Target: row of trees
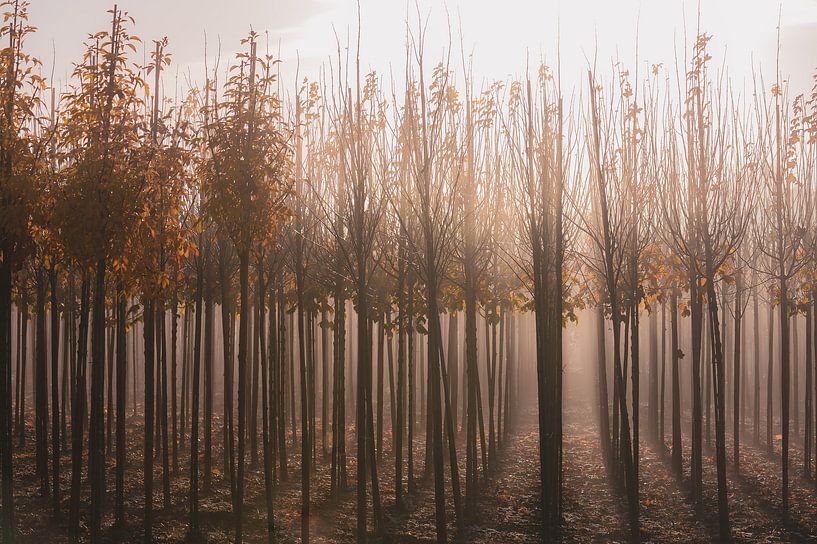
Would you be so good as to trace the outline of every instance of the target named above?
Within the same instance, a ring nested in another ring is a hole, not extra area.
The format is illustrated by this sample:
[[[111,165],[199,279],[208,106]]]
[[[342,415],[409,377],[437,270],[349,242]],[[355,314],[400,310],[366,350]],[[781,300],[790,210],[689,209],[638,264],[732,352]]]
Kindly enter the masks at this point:
[[[691,444],[688,478],[692,502],[700,512],[704,505],[703,484],[704,420],[710,436],[710,408],[714,405],[716,475],[720,537],[730,539],[726,448],[727,406],[731,407],[734,469],[738,470],[746,377],[744,345],[746,309],[751,301],[754,319],[753,400],[755,438],[761,425],[760,379],[768,380],[766,424],[770,451],[773,443],[774,402],[780,401],[782,510],[788,516],[792,394],[795,414],[805,415],[805,466],[810,465],[814,424],[813,343],[815,190],[814,161],[815,100],[813,96],[789,97],[779,77],[769,86],[757,75],[751,95],[738,95],[724,75],[710,73],[708,48],[710,35],[698,36],[685,72],[661,78],[662,67],[654,64],[645,80],[632,84],[629,72],[616,66],[619,77],[606,94],[590,72],[588,125],[589,189],[579,209],[586,248],[582,256],[605,305],[599,307],[598,393],[601,445],[612,472],[627,493],[632,534],[638,537],[639,497],[640,358],[648,352],[648,437],[663,447],[664,390],[671,389],[671,465],[679,478],[684,477],[682,447],[682,403],[690,406]],[[792,360],[790,325],[798,314],[806,315],[806,345],[803,358]],[[681,359],[691,354],[688,403],[681,399]],[[607,336],[612,337],[612,403],[608,402]],[[804,404],[799,404],[799,381],[792,382],[791,369],[805,368]],[[688,351],[685,355],[679,335],[682,317],[690,317]],[[640,350],[640,317],[649,317],[648,350]],[[764,333],[768,339],[768,368],[761,372],[759,340]],[[759,299],[767,301],[769,312],[765,330],[759,327]],[[658,349],[658,313],[662,318],[661,356]],[[778,396],[772,390],[777,363],[779,368]],[[773,338],[779,334],[779,357],[774,357]],[[605,334],[604,317],[610,320],[612,335]],[[780,332],[775,334],[774,307]]]
[[[292,102],[281,101],[276,59],[263,51],[267,40],[251,32],[229,67],[207,67],[205,84],[171,100],[161,77],[171,60],[166,38],[145,46],[130,30],[134,20],[114,6],[109,30],[90,35],[67,90],[59,97],[38,74],[40,62],[26,55],[27,3],[12,0],[3,30],[12,45],[3,51],[7,81],[3,104],[11,113],[2,131],[10,168],[2,183],[4,295],[3,377],[3,514],[4,543],[14,541],[13,448],[25,446],[28,417],[26,394],[33,389],[35,463],[42,496],[50,496],[55,517],[63,516],[66,490],[70,538],[82,539],[84,466],[87,461],[89,540],[99,542],[108,529],[109,455],[113,462],[113,525],[124,528],[129,417],[143,409],[144,540],[153,540],[155,464],[160,464],[163,509],[172,505],[171,481],[189,469],[189,530],[200,534],[199,499],[221,481],[229,485],[237,542],[243,541],[247,470],[262,470],[269,540],[275,540],[274,488],[290,477],[292,448],[299,448],[302,492],[301,540],[309,541],[310,484],[322,451],[329,453],[333,497],[347,489],[347,412],[354,412],[358,541],[385,531],[378,465],[384,463],[384,428],[391,428],[396,507],[418,487],[416,445],[426,436],[423,476],[434,476],[437,540],[447,540],[447,494],[453,501],[457,532],[474,518],[481,485],[498,463],[498,448],[506,441],[517,401],[517,311],[530,306],[549,332],[538,340],[540,395],[560,394],[561,267],[550,260],[561,253],[561,182],[552,182],[544,199],[536,189],[545,170],[533,139],[544,138],[557,146],[556,117],[543,105],[556,91],[549,78],[514,104],[513,120],[528,178],[518,200],[492,200],[509,180],[501,168],[500,116],[493,89],[462,105],[447,64],[425,67],[422,37],[411,44],[417,60],[408,64],[405,94],[389,100],[376,73],[361,75],[357,58],[332,81],[299,81]],[[561,424],[558,395],[543,413],[548,426],[542,463],[549,480],[542,493],[553,526],[558,527],[561,471]],[[216,479],[214,412],[218,393],[223,400],[222,480]],[[538,275],[535,294],[508,263],[513,257]],[[70,446],[70,490],[61,483],[61,453]],[[498,250],[517,233],[524,233],[522,253]],[[509,204],[526,212],[525,225],[504,220]],[[140,47],[150,51],[147,66],[135,63]],[[466,448],[463,492],[458,448]]]
[[[704,425],[713,404],[721,537],[728,538],[726,417],[732,415],[734,466],[740,458],[746,308],[752,301],[756,339],[760,297],[768,302],[769,361],[766,376],[770,392],[779,360],[784,511],[788,511],[792,315],[806,313],[805,439],[807,460],[814,440],[814,174],[815,98],[788,95],[784,84],[756,79],[752,95],[737,95],[726,76],[710,73],[709,35],[700,35],[674,75],[654,64],[645,78],[616,64],[607,83],[591,68],[583,97],[564,103],[558,73],[543,65],[534,77],[475,88],[468,62],[456,70],[450,56],[428,67],[422,30],[409,39],[404,88],[387,90],[377,73],[362,74],[360,56],[334,58],[325,77],[299,80],[290,100],[283,100],[277,65],[262,36],[251,32],[228,67],[207,67],[204,85],[170,99],[161,77],[171,59],[167,39],[146,46],[129,30],[134,21],[114,7],[110,29],[90,36],[67,90],[58,98],[23,47],[30,27],[25,2],[12,0],[0,36],[10,43],[0,54],[2,95],[0,217],[0,340],[3,541],[14,540],[13,438],[25,440],[28,359],[33,360],[35,458],[41,493],[51,496],[55,515],[62,515],[60,452],[71,444],[69,527],[73,539],[81,538],[83,464],[87,461],[91,541],[101,540],[107,508],[106,457],[114,453],[114,522],[124,522],[128,403],[143,401],[144,539],[152,540],[155,461],[161,464],[163,507],[171,505],[171,480],[189,468],[189,529],[200,533],[199,494],[212,492],[217,453],[213,417],[220,394],[223,482],[229,486],[237,542],[244,538],[246,471],[262,470],[269,539],[276,538],[274,486],[289,478],[294,449],[300,449],[301,541],[309,541],[310,489],[316,466],[328,452],[333,497],[348,487],[347,423],[353,420],[358,541],[386,532],[381,477],[385,451],[394,457],[394,502],[399,509],[418,484],[415,444],[425,436],[424,474],[433,478],[437,540],[448,539],[448,494],[458,533],[475,517],[480,487],[496,465],[513,423],[527,355],[536,374],[542,504],[546,536],[557,536],[561,525],[562,482],[563,326],[585,308],[595,309],[598,332],[598,395],[600,440],[606,464],[627,500],[632,537],[638,540],[642,390],[646,389],[649,439],[663,442],[664,405],[672,406],[672,467],[682,477],[681,319],[690,317],[691,502],[703,506]],[[754,426],[760,427],[760,356],[754,342]],[[772,309],[777,308],[780,358],[772,357]],[[772,393],[767,393],[767,442],[772,444]],[[666,355],[670,357],[671,400],[665,403]],[[530,347],[520,332],[529,315],[533,325]],[[647,350],[641,350],[642,317],[649,320]],[[151,52],[146,67],[135,62],[140,46]],[[29,316],[33,315],[33,354],[27,353]],[[648,383],[641,385],[645,351]]]

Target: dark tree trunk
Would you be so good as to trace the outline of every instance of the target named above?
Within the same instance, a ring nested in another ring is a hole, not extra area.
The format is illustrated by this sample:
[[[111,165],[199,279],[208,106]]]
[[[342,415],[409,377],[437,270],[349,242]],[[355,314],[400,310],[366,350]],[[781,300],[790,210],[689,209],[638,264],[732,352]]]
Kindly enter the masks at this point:
[[[37,273],[36,283],[35,314],[36,325],[35,332],[35,370],[34,375],[35,417],[36,471],[39,481],[39,492],[41,496],[47,496],[49,487],[47,430],[48,426],[48,404],[47,391],[48,381],[47,358],[47,337],[45,307],[47,289],[45,269],[40,268]]]
[[[733,394],[733,461],[735,470],[739,472],[740,468],[740,442],[741,420],[741,358],[742,336],[741,332],[743,303],[743,281],[742,274],[738,270],[735,286],[734,321]]]
[[[121,280],[117,288],[116,319],[116,419],[115,440],[116,444],[115,509],[116,524],[121,527],[124,523],[124,476],[126,461],[125,424],[126,388],[127,373],[126,318],[127,307]]]
[[[89,441],[89,474],[91,485],[91,540],[97,542],[101,537],[102,512],[105,498],[105,486],[104,395],[105,361],[105,294],[106,262],[101,258],[96,264],[94,294],[92,332],[91,339],[92,343],[91,362],[92,366]]]
[[[213,296],[215,289],[210,258],[205,261],[203,273],[207,286],[202,293],[204,301],[204,350],[203,354],[204,370],[204,458],[203,481],[203,493],[208,494],[212,491],[212,431],[214,364],[214,326],[215,314]]]
[[[787,280],[782,273],[779,280],[780,300],[779,318],[781,325],[780,329],[781,363],[780,370],[781,389],[782,462],[782,504],[783,514],[786,520],[788,519],[789,505],[789,457],[790,435],[790,392],[791,388],[790,351],[790,325],[789,318]]]
[[[195,297],[194,344],[194,349],[192,361],[192,377],[190,384],[192,402],[191,402],[190,475],[190,533],[195,536],[199,533],[199,414],[200,374],[202,355],[202,304],[204,276],[205,270],[200,261],[197,273]]]
[[[679,479],[683,476],[682,443],[680,413],[680,383],[679,360],[678,329],[678,313],[677,296],[674,292],[671,296],[671,307],[670,311],[671,321],[671,351],[672,373],[672,466],[675,474]]]
[[[604,461],[609,469],[611,457],[609,410],[607,375],[607,368],[604,315],[603,306],[598,306],[596,310],[597,354],[597,378],[598,406],[600,437],[600,444]]]
[[[172,423],[172,470],[174,475],[178,475],[178,450],[179,444],[178,427],[177,404],[177,371],[178,315],[178,290],[174,290],[171,308],[171,401]]]
[[[12,297],[12,269],[11,260],[7,258],[0,261],[0,469],[2,508],[0,515],[0,525],[2,529],[2,539],[4,543],[13,543],[15,534],[14,519],[13,474],[12,439],[12,409],[11,405],[12,395],[11,387],[12,363],[11,347],[12,343],[11,333]],[[8,252],[3,247],[3,254],[7,256]],[[18,392],[18,404],[21,397]]]
[[[248,355],[247,348],[249,315],[251,311],[249,300],[249,259],[248,250],[244,249],[239,252],[240,304],[240,310],[238,352],[238,448],[235,514],[235,538],[236,544],[240,544],[243,540],[243,511],[244,489],[245,452],[247,400],[246,395]]]
[[[658,317],[657,306],[651,305],[650,309],[649,326],[650,375],[649,394],[649,427],[651,440],[654,444],[658,443],[659,419],[659,392],[658,337]]]
[[[60,457],[61,449],[59,401],[59,357],[60,335],[60,315],[58,304],[57,289],[58,285],[56,268],[53,264],[49,271],[49,277],[51,312],[51,325],[50,329],[51,347],[51,411],[52,443],[52,500],[55,514],[59,519],[60,513]]]
[[[87,275],[83,275],[81,291],[80,316],[77,343],[77,356],[73,396],[71,425],[72,433],[72,456],[71,497],[69,513],[69,533],[73,542],[78,541],[80,526],[80,502],[83,440],[84,434],[83,430],[86,417],[86,378],[87,346],[90,306],[90,282]]]
[[[258,328],[259,334],[253,341],[258,343],[260,354],[261,376],[262,431],[263,466],[265,490],[265,502],[267,513],[267,527],[268,541],[273,543],[275,530],[273,511],[273,469],[270,443],[268,389],[269,377],[265,333],[265,310],[267,285],[264,278],[263,265],[259,263],[258,270],[258,318],[259,324]]]
[[[154,427],[154,402],[155,380],[154,374],[155,366],[155,311],[153,302],[146,296],[143,303],[144,377],[144,414],[145,420],[144,435],[143,482],[145,499],[144,510],[144,542],[148,544],[153,541],[152,529],[153,525],[153,499]]]

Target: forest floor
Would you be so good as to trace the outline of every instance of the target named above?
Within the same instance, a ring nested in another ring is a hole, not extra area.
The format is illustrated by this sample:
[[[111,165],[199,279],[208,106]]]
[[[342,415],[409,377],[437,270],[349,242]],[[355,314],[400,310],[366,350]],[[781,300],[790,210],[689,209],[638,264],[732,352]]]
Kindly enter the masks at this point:
[[[733,539],[744,543],[817,542],[817,496],[814,479],[804,476],[802,446],[791,449],[791,512],[787,521],[781,512],[780,441],[773,452],[755,444],[747,430],[742,441],[740,471],[731,463],[731,435],[727,445],[729,498]],[[538,507],[538,436],[534,412],[520,414],[515,431],[500,451],[498,465],[481,490],[477,516],[458,541],[480,543],[533,543],[543,541]],[[564,439],[564,542],[628,542],[627,507],[622,494],[608,479],[599,447],[597,426],[587,409],[566,409]],[[704,509],[696,513],[688,496],[689,440],[684,436],[685,475],[679,481],[672,472],[668,453],[642,438],[639,469],[641,485],[641,541],[698,543],[718,541],[715,454],[705,447],[704,478]],[[207,542],[213,543],[232,542],[233,530],[229,486],[223,472],[220,419],[213,422],[214,449],[212,490],[200,494],[202,538],[192,539],[187,535],[188,467],[182,466],[170,479],[170,506],[163,507],[161,459],[155,461],[154,536],[157,543]],[[399,512],[394,502],[394,459],[389,449],[392,437],[384,430],[385,453],[377,465],[384,515],[384,536],[371,535],[373,542],[435,542],[433,478],[423,475],[425,448],[421,432],[414,443],[415,491],[405,499],[405,508]],[[70,483],[70,452],[64,451],[61,466],[61,519],[53,518],[50,497],[42,497],[34,470],[33,438],[30,427],[25,447],[15,451],[15,506],[21,543],[67,543],[68,492]],[[356,520],[354,428],[348,428],[348,487],[336,498],[331,497],[329,460],[323,456],[318,428],[318,463],[311,481],[310,541],[318,543],[354,542]],[[108,458],[109,505],[103,522],[106,542],[141,542],[143,533],[142,422],[138,415],[129,418],[124,527],[113,527],[113,455]],[[275,487],[274,503],[278,543],[300,541],[300,455],[289,439],[289,479]],[[267,542],[263,474],[247,454],[245,542]],[[446,485],[449,536],[455,536],[455,522],[447,466]],[[87,535],[88,486],[83,476],[82,532]],[[179,463],[188,456],[180,452]],[[369,528],[372,532],[370,503]]]

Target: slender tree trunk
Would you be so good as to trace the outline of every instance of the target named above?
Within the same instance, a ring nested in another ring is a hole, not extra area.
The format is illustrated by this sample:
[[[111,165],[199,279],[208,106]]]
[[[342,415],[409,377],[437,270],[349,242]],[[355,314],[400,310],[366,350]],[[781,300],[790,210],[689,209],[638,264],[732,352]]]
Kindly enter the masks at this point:
[[[678,331],[678,313],[677,296],[674,291],[671,296],[671,307],[670,311],[671,321],[671,351],[672,373],[672,466],[675,474],[679,479],[683,476],[682,443],[680,413],[680,385]]]
[[[124,476],[126,464],[125,421],[127,366],[126,326],[127,308],[123,285],[121,279],[117,286],[116,311],[116,419],[115,440],[116,444],[115,511],[116,524],[121,527],[124,523]]]
[[[48,383],[47,356],[47,339],[45,307],[47,289],[45,269],[39,268],[37,272],[35,307],[36,332],[35,343],[35,390],[35,417],[36,471],[39,481],[39,492],[41,496],[47,496],[49,487],[48,476],[48,447],[47,443],[48,413],[47,387]]]
[[[733,375],[733,458],[734,466],[736,471],[740,471],[740,442],[741,420],[741,358],[742,336],[741,332],[743,303],[743,276],[738,270],[735,286],[734,321],[734,351],[733,364],[734,368]]]
[[[605,335],[604,314],[602,306],[597,306],[596,311],[597,357],[597,378],[598,406],[600,437],[600,442],[603,458],[605,463],[609,469],[611,457],[610,431],[607,380],[607,369]]]
[[[0,468],[2,508],[0,512],[0,525],[2,529],[2,541],[6,544],[12,544],[15,538],[14,513],[13,479],[12,433],[11,380],[12,340],[11,336],[12,294],[12,266],[10,257],[0,260]],[[9,255],[7,248],[2,248],[4,255]],[[18,405],[22,396],[18,393]]]
[[[204,446],[203,493],[207,494],[211,493],[212,487],[212,430],[214,375],[214,326],[215,316],[213,293],[215,289],[211,267],[210,259],[206,259],[203,272],[207,287],[203,293],[204,301],[204,351],[203,355],[204,369]]]
[[[774,333],[775,329],[774,322],[774,311],[772,303],[768,303],[768,362],[766,380],[767,378],[766,405],[766,440],[767,448],[769,453],[773,453],[774,421],[773,416],[774,412],[773,407],[773,388],[774,366]]]
[[[239,251],[240,303],[240,312],[238,350],[238,448],[235,517],[235,538],[236,544],[240,544],[243,540],[243,515],[244,485],[246,422],[246,411],[247,407],[246,390],[248,355],[247,351],[248,327],[249,316],[251,311],[249,301],[249,279],[248,275],[249,263],[248,249]]]
[[[77,343],[77,356],[72,409],[72,458],[71,497],[69,513],[69,531],[72,542],[77,542],[79,538],[80,520],[79,508],[80,503],[83,439],[84,435],[83,430],[86,414],[86,382],[87,342],[90,306],[90,282],[88,277],[85,273],[82,280],[79,327]]]
[[[52,447],[52,496],[53,508],[56,516],[60,518],[60,457],[61,447],[60,443],[59,382],[58,378],[59,373],[60,319],[57,292],[57,273],[55,267],[52,263],[49,273],[51,316],[50,336],[51,340],[51,403]]]
[[[154,376],[155,350],[155,311],[153,302],[146,296],[143,302],[144,313],[143,325],[144,354],[144,408],[145,426],[144,431],[143,482],[145,498],[144,529],[144,540],[146,544],[153,542],[153,504],[154,422],[154,396],[155,380]]]
[[[265,332],[265,310],[267,285],[264,278],[263,265],[259,263],[258,270],[258,288],[259,328],[258,326],[259,336],[252,341],[259,343],[261,374],[262,436],[263,461],[265,492],[265,502],[267,513],[267,528],[268,542],[274,542],[275,529],[273,511],[273,470],[270,444],[269,421],[268,385],[269,379]]]
[[[199,416],[200,372],[202,356],[202,304],[204,277],[206,266],[202,262],[206,257],[198,262],[196,278],[194,333],[194,349],[192,361],[192,376],[189,387],[192,399],[191,406],[190,473],[189,507],[190,513],[190,533],[195,536],[199,533]],[[225,345],[227,340],[225,336]]]
[[[91,484],[91,539],[95,542],[99,541],[101,537],[102,514],[105,496],[104,417],[105,337],[105,292],[106,264],[105,259],[101,259],[96,263],[92,333],[92,361],[91,402],[89,436],[89,472]]]
[[[754,373],[754,381],[753,428],[754,442],[757,447],[760,443],[760,407],[761,403],[760,392],[760,338],[759,315],[759,308],[757,290],[757,286],[752,288],[753,310],[753,319]]]

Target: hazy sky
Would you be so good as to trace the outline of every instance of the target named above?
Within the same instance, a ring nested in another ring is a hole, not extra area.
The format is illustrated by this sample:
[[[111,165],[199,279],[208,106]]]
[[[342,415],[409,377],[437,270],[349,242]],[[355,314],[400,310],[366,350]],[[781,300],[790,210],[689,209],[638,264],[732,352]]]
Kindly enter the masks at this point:
[[[636,36],[638,40],[638,67],[642,71],[655,62],[672,69],[676,47],[682,60],[685,34],[689,45],[695,33],[698,2],[675,0],[447,0],[410,0],[360,0],[362,25],[361,54],[365,70],[372,68],[381,73],[401,73],[405,64],[406,21],[417,30],[417,10],[428,23],[426,50],[432,66],[449,43],[449,21],[459,62],[459,36],[461,28],[466,54],[473,53],[476,81],[501,79],[524,72],[528,56],[533,66],[543,57],[554,65],[559,45],[563,76],[566,86],[582,80],[589,61],[596,53],[603,69],[616,57],[633,71],[636,67]],[[211,60],[221,39],[222,58],[231,57],[251,25],[258,32],[268,31],[273,48],[281,47],[285,78],[292,82],[299,55],[301,72],[316,76],[319,65],[337,54],[336,32],[343,44],[357,29],[357,2],[348,0],[122,0],[118,4],[136,19],[135,33],[147,42],[167,35],[176,68],[199,79],[203,78],[205,32]],[[762,65],[768,80],[774,75],[778,14],[782,11],[781,73],[792,76],[792,86],[800,90],[811,87],[811,76],[817,67],[817,0],[701,0],[701,29],[714,36],[710,46],[716,63],[726,58],[730,73],[739,86],[751,73],[752,62]],[[81,43],[88,34],[108,27],[109,0],[31,0],[31,22],[40,29],[28,44],[50,70],[54,58],[55,79],[63,82],[82,51]]]

